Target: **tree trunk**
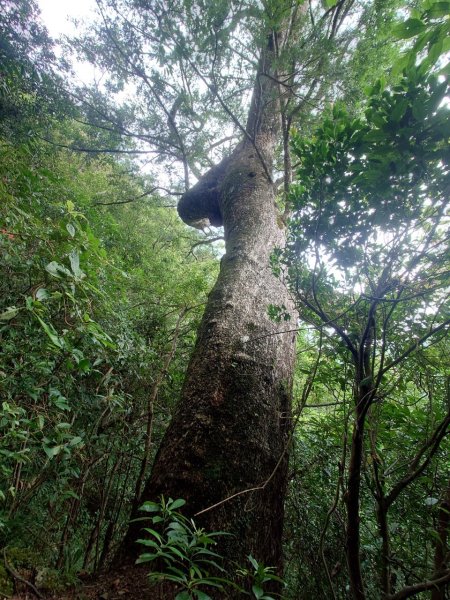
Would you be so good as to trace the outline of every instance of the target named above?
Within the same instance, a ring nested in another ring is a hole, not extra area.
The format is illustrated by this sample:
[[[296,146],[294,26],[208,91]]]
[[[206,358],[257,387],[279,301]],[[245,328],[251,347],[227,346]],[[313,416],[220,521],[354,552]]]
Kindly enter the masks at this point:
[[[450,525],[450,481],[447,487],[446,494],[441,503],[439,508],[438,519],[437,537],[436,541],[434,562],[435,568],[434,579],[437,579],[445,575],[448,567],[448,541]],[[446,589],[447,585],[444,583],[433,588],[431,594],[431,600],[445,600]]]
[[[281,280],[273,275],[269,259],[274,248],[283,246],[285,237],[284,226],[276,208],[274,188],[271,178],[274,151],[280,132],[279,90],[275,80],[276,36],[272,33],[262,54],[244,139],[231,156],[212,169],[180,200],[179,213],[186,222],[194,223],[206,218],[216,224],[223,223],[226,243],[226,255],[222,258],[219,277],[209,298],[185,380],[180,403],[159,449],[150,479],[146,484],[142,498],[155,500],[161,496],[185,499],[190,516],[202,511],[195,521],[210,530],[224,530],[235,535],[225,538],[221,550],[226,557],[246,566],[246,555],[251,554],[267,566],[281,566],[282,558],[281,542],[291,420],[291,388],[295,351],[295,333],[285,331],[295,327],[296,321],[287,290]],[[139,536],[141,523],[133,523],[124,542],[128,554],[135,557],[140,549],[134,542]],[[268,308],[271,304],[285,307],[292,316],[292,322],[275,322],[269,318]]]

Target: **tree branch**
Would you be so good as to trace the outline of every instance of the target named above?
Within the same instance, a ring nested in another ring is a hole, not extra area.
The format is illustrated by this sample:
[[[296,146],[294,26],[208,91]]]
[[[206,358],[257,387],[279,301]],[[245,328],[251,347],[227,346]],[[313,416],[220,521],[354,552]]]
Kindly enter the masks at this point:
[[[94,202],[94,206],[102,206],[121,205],[131,203],[139,200],[152,194],[157,190],[162,190],[171,195],[177,195],[181,196],[183,194],[178,192],[173,192],[164,187],[156,186],[138,196],[129,198],[121,201],[103,202]]]
[[[441,441],[446,434],[448,426],[450,425],[450,411],[445,418],[435,430],[430,439],[420,449],[411,463],[410,467],[409,474],[402,478],[392,489],[385,499],[385,504],[387,508],[395,501],[398,496],[407,486],[412,481],[421,474],[429,463],[432,457],[438,449]],[[429,448],[430,450],[423,463],[419,465],[419,463],[422,457]]]
[[[81,147],[73,146],[52,141],[50,139],[38,136],[38,138],[45,142],[57,147],[64,148],[72,151],[79,152],[91,153],[96,154],[105,154],[103,153],[112,154],[153,154],[157,152],[154,150],[127,150],[121,149],[103,148],[91,149],[93,148]]]
[[[404,360],[408,356],[415,351],[428,339],[436,333],[440,331],[450,324],[450,319],[448,319],[442,323],[438,326],[432,329],[426,334],[420,338],[412,345],[398,357],[389,363],[381,372],[381,377],[389,370]]]
[[[443,576],[437,579],[426,581],[421,583],[406,587],[401,590],[395,594],[387,596],[386,600],[404,600],[408,598],[418,594],[424,591],[429,590],[446,583],[450,581],[450,569]]]
[[[192,245],[187,257],[191,255],[195,256],[193,252],[194,249],[202,245],[208,245],[217,241],[226,239],[222,236],[218,236],[216,237],[210,238],[203,240],[198,241]]]
[[[4,563],[6,571],[15,579],[20,582],[26,585],[31,590],[34,595],[40,599],[43,599],[44,597],[37,589],[33,584],[18,574],[9,564],[6,557],[6,549],[4,549],[3,552]]]

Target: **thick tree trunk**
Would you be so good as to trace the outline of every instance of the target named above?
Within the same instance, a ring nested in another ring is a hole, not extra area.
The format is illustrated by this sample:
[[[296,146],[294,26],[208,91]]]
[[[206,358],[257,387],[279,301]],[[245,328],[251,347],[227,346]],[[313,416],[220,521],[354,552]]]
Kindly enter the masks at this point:
[[[283,233],[279,226],[271,187],[265,178],[251,148],[246,148],[230,168],[222,200],[228,251],[222,260],[219,278],[210,296],[186,378],[181,402],[158,453],[152,475],[143,494],[143,498],[156,498],[161,494],[186,498],[192,515],[240,491],[263,484],[270,476],[281,458],[279,468],[264,490],[238,497],[202,515],[201,523],[212,529],[222,529],[236,533],[245,553],[252,553],[269,565],[280,563],[280,546],[287,459],[286,448],[290,423],[290,398],[294,348],[294,334],[279,334],[287,325],[273,323],[268,316],[268,304],[289,304],[284,287],[272,274],[269,264],[269,256],[274,247],[283,243]]]
[[[289,436],[291,424],[291,388],[295,351],[295,335],[284,331],[295,326],[296,321],[287,291],[281,280],[273,275],[270,265],[271,251],[284,245],[284,227],[275,204],[274,186],[270,180],[274,150],[280,131],[278,91],[275,81],[263,74],[274,70],[274,35],[270,35],[261,59],[245,138],[230,157],[214,168],[182,200],[178,211],[188,223],[206,218],[224,225],[226,248],[217,282],[210,295],[186,377],[180,403],[158,452],[151,476],[142,495],[143,499],[157,499],[161,496],[186,499],[190,515],[203,511],[195,520],[209,530],[225,530],[235,535],[224,539],[222,550],[226,557],[244,565],[249,553],[268,566],[282,566],[281,542],[283,521],[283,504],[286,486]],[[269,304],[284,305],[293,318],[292,323],[275,323],[268,315]],[[129,555],[136,556],[140,548],[134,543],[142,523],[134,523],[127,534],[126,547]]]

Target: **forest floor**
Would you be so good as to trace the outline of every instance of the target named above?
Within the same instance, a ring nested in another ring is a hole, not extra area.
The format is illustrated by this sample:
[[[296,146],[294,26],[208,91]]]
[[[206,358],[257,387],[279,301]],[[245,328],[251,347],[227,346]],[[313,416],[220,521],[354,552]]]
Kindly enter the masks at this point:
[[[94,580],[86,577],[80,584],[72,589],[61,592],[47,592],[38,589],[39,596],[25,583],[21,581],[16,581],[17,593],[12,596],[5,596],[5,600],[35,600],[39,598],[43,600],[157,600],[161,597],[159,593],[149,587],[145,570],[122,568],[113,573],[106,573]],[[1,594],[0,600],[4,600]]]

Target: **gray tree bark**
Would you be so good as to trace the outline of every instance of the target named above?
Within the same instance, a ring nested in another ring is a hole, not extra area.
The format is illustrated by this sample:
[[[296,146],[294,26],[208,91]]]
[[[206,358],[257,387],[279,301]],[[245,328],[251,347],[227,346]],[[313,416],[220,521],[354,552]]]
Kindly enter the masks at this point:
[[[142,498],[156,500],[160,496],[185,499],[190,516],[205,510],[195,520],[209,530],[222,530],[232,533],[234,537],[225,537],[221,550],[227,557],[245,565],[249,553],[266,565],[281,567],[282,549],[283,505],[287,480],[288,450],[291,421],[291,394],[295,349],[295,333],[284,331],[295,327],[295,319],[288,293],[282,281],[273,275],[269,260],[274,248],[283,246],[285,238],[284,226],[275,203],[275,190],[270,176],[281,125],[279,91],[276,79],[276,46],[282,33],[270,33],[261,55],[245,136],[232,155],[213,168],[180,201],[179,214],[187,223],[195,224],[205,219],[224,226],[226,253],[222,259],[218,279],[210,295],[185,380],[180,403],[163,440]],[[268,315],[269,304],[284,305],[292,317],[292,322],[275,323]],[[129,553],[136,557],[140,547],[132,542],[139,536],[140,522],[130,527],[125,544]],[[251,488],[261,488],[250,492],[240,493]]]

